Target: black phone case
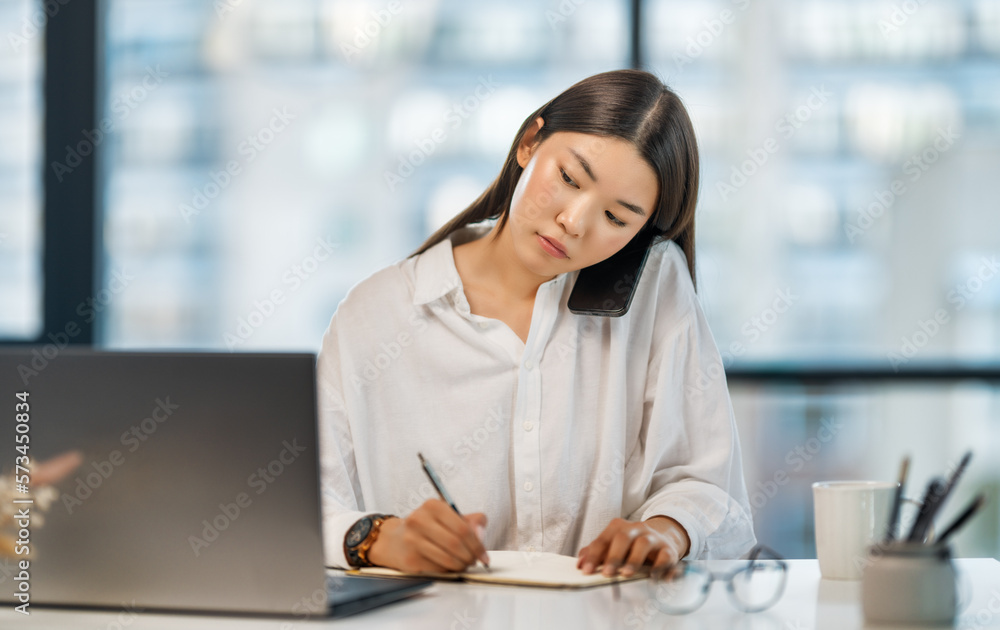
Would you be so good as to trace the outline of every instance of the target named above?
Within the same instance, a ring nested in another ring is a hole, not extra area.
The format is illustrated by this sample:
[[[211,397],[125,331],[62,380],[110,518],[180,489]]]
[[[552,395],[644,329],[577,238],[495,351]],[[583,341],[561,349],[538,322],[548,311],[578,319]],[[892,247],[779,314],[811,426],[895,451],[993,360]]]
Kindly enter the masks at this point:
[[[570,311],[579,314],[612,317],[620,317],[628,311],[650,248],[654,233],[641,233],[620,251],[605,261],[580,270],[574,287],[567,304]]]

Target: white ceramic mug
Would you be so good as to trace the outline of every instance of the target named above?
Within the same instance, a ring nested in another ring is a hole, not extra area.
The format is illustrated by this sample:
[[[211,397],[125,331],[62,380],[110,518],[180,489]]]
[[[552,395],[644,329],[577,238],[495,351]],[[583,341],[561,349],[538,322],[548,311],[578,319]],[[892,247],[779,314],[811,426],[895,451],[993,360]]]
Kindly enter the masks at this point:
[[[885,537],[896,488],[898,484],[894,482],[864,481],[829,481],[813,483],[816,550],[822,578],[856,580],[861,578],[865,567],[870,562],[869,547]]]

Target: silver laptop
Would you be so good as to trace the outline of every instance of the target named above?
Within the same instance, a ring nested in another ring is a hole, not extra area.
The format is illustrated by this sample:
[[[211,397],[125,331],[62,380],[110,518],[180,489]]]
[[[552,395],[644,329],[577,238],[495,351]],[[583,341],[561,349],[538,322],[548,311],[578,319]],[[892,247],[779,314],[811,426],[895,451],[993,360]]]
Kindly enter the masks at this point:
[[[0,501],[33,500],[14,504],[21,516],[17,527],[0,527],[17,552],[14,558],[0,558],[5,573],[27,558],[30,604],[122,608],[259,613],[298,617],[349,614],[411,594],[428,582],[329,578],[323,565],[316,427],[315,355],[303,354],[139,353],[48,348],[0,348],[0,470],[15,497],[0,497]],[[58,475],[50,489],[19,494],[17,458],[26,452],[33,460],[27,475]],[[24,599],[15,580],[1,581],[0,600],[17,605]]]

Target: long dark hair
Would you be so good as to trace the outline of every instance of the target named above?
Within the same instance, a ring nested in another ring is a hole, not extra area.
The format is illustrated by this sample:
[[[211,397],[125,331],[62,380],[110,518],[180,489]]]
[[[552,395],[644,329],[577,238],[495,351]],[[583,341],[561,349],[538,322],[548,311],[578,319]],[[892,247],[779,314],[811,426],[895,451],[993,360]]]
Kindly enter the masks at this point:
[[[503,228],[508,218],[513,192],[522,170],[517,160],[517,149],[529,128],[539,116],[545,121],[533,140],[537,143],[543,141],[553,133],[567,131],[621,139],[632,143],[657,174],[659,187],[657,204],[644,230],[653,230],[657,240],[674,240],[685,254],[691,278],[695,281],[694,220],[699,182],[699,157],[693,127],[686,111],[678,96],[653,74],[638,70],[615,70],[594,75],[576,83],[529,115],[520,127],[499,175],[475,201],[432,235],[410,257],[422,253],[462,227],[499,216],[499,229]]]

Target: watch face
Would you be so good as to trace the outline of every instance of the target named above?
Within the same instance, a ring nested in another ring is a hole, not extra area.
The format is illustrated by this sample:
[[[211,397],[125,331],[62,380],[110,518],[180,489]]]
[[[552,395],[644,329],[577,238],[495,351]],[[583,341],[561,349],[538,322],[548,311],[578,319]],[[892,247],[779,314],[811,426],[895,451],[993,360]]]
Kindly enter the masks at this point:
[[[355,547],[365,540],[369,533],[372,527],[372,520],[370,517],[366,517],[354,525],[347,535],[346,543],[350,547]]]

